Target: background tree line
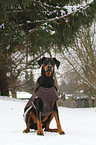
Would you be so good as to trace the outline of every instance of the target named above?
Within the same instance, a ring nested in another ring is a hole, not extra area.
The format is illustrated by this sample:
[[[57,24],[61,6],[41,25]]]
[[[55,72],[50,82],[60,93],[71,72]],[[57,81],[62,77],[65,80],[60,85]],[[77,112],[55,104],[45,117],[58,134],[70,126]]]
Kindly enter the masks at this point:
[[[87,28],[83,28],[77,33],[77,37],[76,37],[74,45],[70,48],[68,50],[62,51],[62,57],[65,60],[67,60],[67,62],[71,67],[72,68],[67,69],[66,76],[67,74],[67,79],[69,76],[69,80],[66,80],[70,83],[68,83],[69,91],[68,88],[64,91],[66,92],[67,90],[67,93],[78,94],[82,89],[84,94],[89,96],[89,105],[92,106],[92,102],[91,97],[96,97],[96,32],[96,23],[94,22],[92,26],[93,27]],[[66,85],[65,83],[65,87],[66,89]],[[69,69],[71,70],[69,71],[68,71]],[[63,81],[62,83],[64,83]]]
[[[9,91],[10,89],[14,97],[16,97],[16,91],[24,86],[24,84],[30,86],[30,90],[32,89],[33,77],[32,70],[38,68],[37,61],[40,57],[44,56],[46,53],[50,54],[50,50],[57,54],[58,53],[63,54],[62,59],[67,61],[73,68],[76,73],[78,77],[79,74],[79,79],[83,80],[84,87],[87,88],[88,85],[88,90],[92,90],[92,93],[96,91],[96,83],[92,80],[96,79],[96,74],[94,70],[95,68],[95,61],[94,64],[94,69],[89,70],[90,67],[88,65],[92,66],[95,59],[95,54],[96,48],[93,49],[93,45],[90,40],[92,38],[91,34],[85,37],[90,31],[87,33],[88,30],[96,20],[96,0],[91,1],[85,0],[70,0],[62,1],[56,0],[49,1],[27,0],[19,0],[21,1],[15,0],[16,1],[8,0],[1,0],[0,3],[0,62],[0,85],[1,95],[5,95],[9,96]],[[87,40],[91,47],[85,48],[87,41],[83,42],[86,37],[88,38]],[[88,56],[89,54],[93,56],[94,54],[94,61]],[[74,60],[74,66],[69,57],[71,56]],[[92,77],[89,81],[89,72]],[[23,82],[19,80],[23,77]],[[68,6],[70,6],[70,11],[69,13]],[[81,72],[77,71],[77,66],[80,71]],[[95,35],[95,31],[92,33]],[[82,72],[81,69],[81,65],[82,67]],[[88,63],[90,60],[90,64]],[[94,36],[94,42],[95,38]]]

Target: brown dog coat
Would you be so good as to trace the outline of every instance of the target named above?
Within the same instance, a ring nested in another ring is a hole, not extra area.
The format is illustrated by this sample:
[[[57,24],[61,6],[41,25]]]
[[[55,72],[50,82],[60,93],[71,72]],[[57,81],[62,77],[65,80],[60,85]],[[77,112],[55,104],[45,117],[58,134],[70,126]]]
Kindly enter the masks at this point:
[[[30,99],[25,107],[24,111],[25,110],[26,111],[31,105],[32,107],[30,108],[34,107],[36,109],[35,105],[34,104],[35,99],[39,97],[41,99],[43,108],[42,109],[42,115],[46,115],[53,111],[53,107],[54,107],[56,100],[57,102],[58,97],[57,92],[57,88],[54,82],[54,85],[52,87],[48,88],[43,87],[38,84],[38,82],[37,82],[34,90],[33,95]]]

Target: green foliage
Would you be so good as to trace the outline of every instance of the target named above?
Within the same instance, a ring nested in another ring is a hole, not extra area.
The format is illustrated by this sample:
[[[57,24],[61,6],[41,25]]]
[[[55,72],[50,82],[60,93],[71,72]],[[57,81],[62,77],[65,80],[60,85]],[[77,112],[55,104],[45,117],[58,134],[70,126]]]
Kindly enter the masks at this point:
[[[82,8],[78,8],[77,12],[74,12],[70,14],[68,14],[68,10],[63,6],[70,4],[71,5],[75,4],[75,5],[83,2],[83,0],[69,0],[63,1],[56,0],[58,1],[53,0],[49,1],[48,0],[44,1],[44,0],[39,1],[31,0],[25,0],[17,1],[19,0],[12,1],[14,0],[9,0],[3,1],[1,0],[0,5],[1,8],[0,13],[0,25],[4,24],[4,29],[0,28],[0,36],[2,40],[2,43],[4,40],[4,43],[6,38],[7,40],[6,44],[7,46],[11,43],[11,50],[15,46],[23,42],[27,37],[27,43],[29,38],[30,42],[30,44],[31,44],[33,48],[40,47],[44,47],[48,48],[49,46],[48,42],[51,42],[51,45],[55,43],[57,44],[60,49],[62,45],[66,47],[73,44],[74,42],[75,34],[79,29],[82,25],[89,26],[92,22],[95,17],[96,13],[95,9],[96,7],[96,2],[95,0],[90,4],[86,7]],[[51,36],[51,31],[55,31],[54,35]],[[64,13],[62,16],[62,9]],[[63,16],[62,17],[62,18],[59,17]],[[58,19],[55,18],[58,17]],[[51,27],[48,26],[51,25]]]
[[[35,65],[38,58],[45,53],[55,46],[55,51],[60,51],[63,45],[66,48],[74,43],[76,32],[81,28],[79,27],[85,26],[87,27],[91,25],[91,24],[95,18],[96,14],[96,0],[95,0],[86,6],[81,8],[79,7],[77,11],[72,10],[72,11],[69,15],[68,9],[63,6],[83,4],[82,3],[84,0],[51,0],[18,0],[0,0],[0,57],[2,53],[6,63],[7,71],[9,71],[10,70],[12,75],[14,74],[15,78],[18,77],[21,71],[26,71],[27,69],[34,68]],[[26,50],[28,50],[28,55],[30,55],[31,59],[32,60],[27,62],[27,67],[23,66],[23,61],[25,57]],[[17,52],[19,58],[15,58],[16,52]],[[18,67],[20,63],[21,68],[18,68]],[[1,63],[3,64],[3,60]],[[16,72],[17,74],[14,73]]]
[[[24,9],[25,9],[33,2],[35,1],[33,0],[29,0],[25,1],[27,0],[22,0],[22,2],[21,2]]]
[[[93,1],[92,3],[83,8],[79,8],[76,13],[70,14],[65,17],[58,20],[56,21],[58,22],[53,22],[52,25],[56,31],[55,35],[54,33],[54,39],[57,41],[55,41],[60,49],[62,46],[62,45],[67,48],[67,47],[72,45],[72,43],[73,45],[75,40],[76,34],[76,32],[78,32],[80,28],[80,27],[85,26],[83,27],[88,27],[92,25],[93,20],[95,19],[96,13],[96,1]]]
[[[58,50],[62,49],[62,45],[66,48],[74,43],[76,33],[80,28],[82,26],[86,26],[86,27],[90,26],[94,19],[95,19],[96,13],[96,2],[95,0],[91,3],[86,6],[81,8],[79,6],[76,12],[73,11],[70,15],[67,10],[64,6],[68,4],[75,5],[83,2],[83,0],[69,0],[63,1],[56,0],[58,1],[52,0],[51,1],[45,0],[47,1],[41,0],[42,1],[34,0],[19,0],[21,1],[15,0],[16,1],[10,0],[1,0],[0,3],[0,37],[1,43],[0,41],[1,49],[5,52],[13,52],[15,49],[17,52],[17,48],[22,49],[26,46],[26,48],[29,48],[29,53],[33,56],[37,55],[44,52],[45,48],[47,50],[51,47],[55,45],[59,46],[55,48]],[[7,48],[9,45],[9,47],[6,51],[6,46]],[[62,13],[63,10],[63,15]]]

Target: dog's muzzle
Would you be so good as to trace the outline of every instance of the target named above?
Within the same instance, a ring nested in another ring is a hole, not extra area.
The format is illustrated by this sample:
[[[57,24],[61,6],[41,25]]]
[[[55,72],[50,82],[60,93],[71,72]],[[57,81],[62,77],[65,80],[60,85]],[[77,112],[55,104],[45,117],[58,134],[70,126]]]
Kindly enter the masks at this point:
[[[53,71],[52,70],[52,65],[48,65],[47,67],[47,71],[45,72],[46,76],[50,77]]]

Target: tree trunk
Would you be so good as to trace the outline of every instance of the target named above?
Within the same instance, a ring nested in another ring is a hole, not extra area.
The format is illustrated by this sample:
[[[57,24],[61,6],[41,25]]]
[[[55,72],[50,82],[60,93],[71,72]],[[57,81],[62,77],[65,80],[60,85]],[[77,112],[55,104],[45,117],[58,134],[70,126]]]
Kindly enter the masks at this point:
[[[14,77],[13,79],[11,92],[12,94],[12,98],[17,98],[17,92],[16,85],[17,79]]]
[[[8,83],[8,81],[6,76],[6,72],[2,70],[0,70],[0,95],[3,96],[9,96]]]
[[[6,66],[6,62],[4,56],[2,55],[4,54],[0,55],[0,95],[5,96],[9,96],[8,83],[7,77],[6,74],[6,70],[7,70]]]
[[[16,89],[12,89],[11,91],[12,95],[12,98],[17,98],[17,96]]]
[[[92,102],[91,96],[89,96],[89,106],[90,108],[93,107]]]

